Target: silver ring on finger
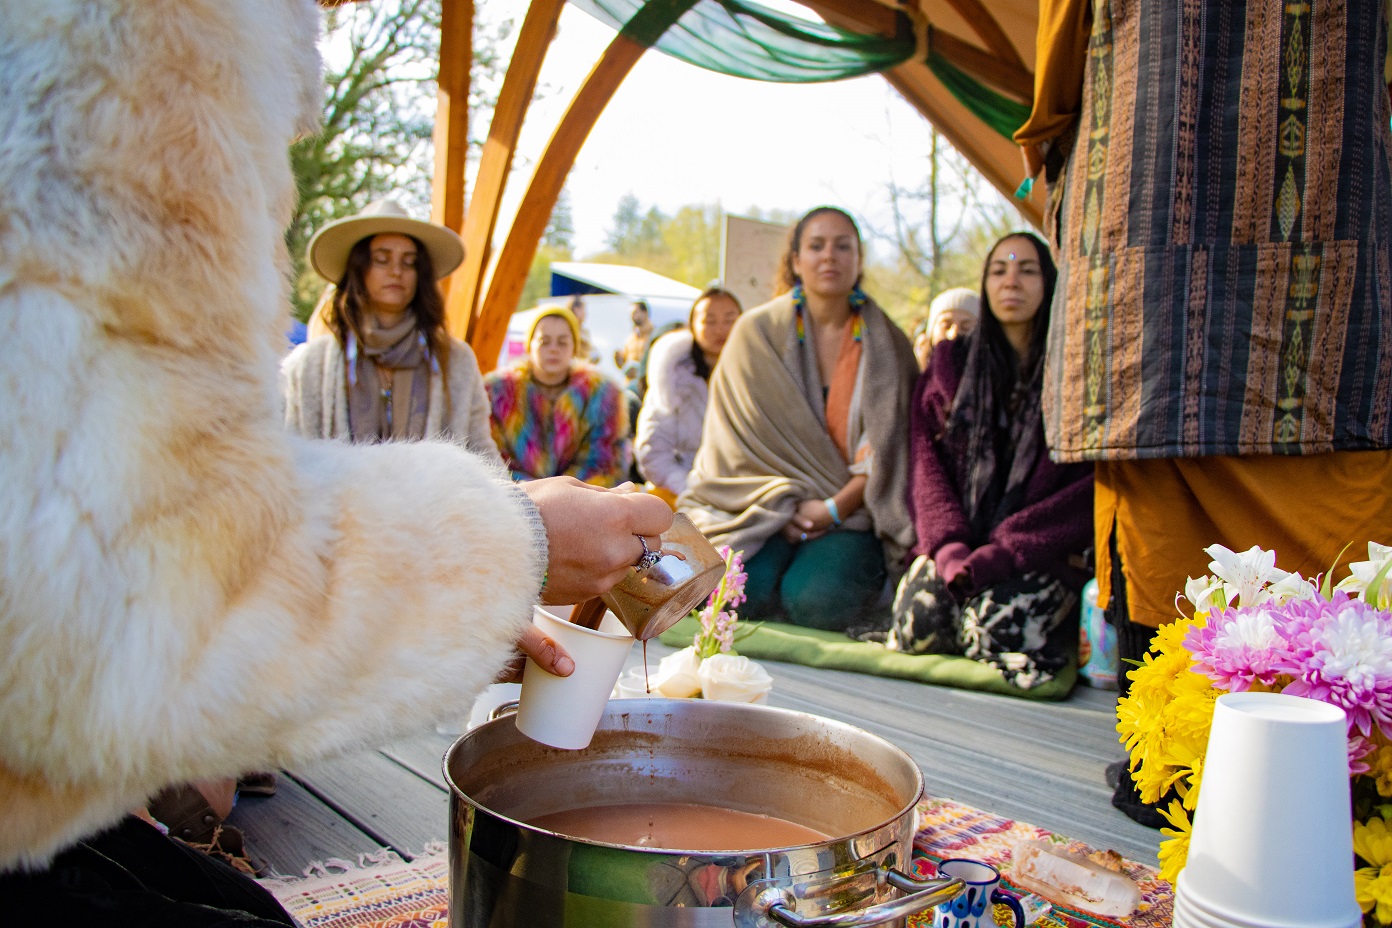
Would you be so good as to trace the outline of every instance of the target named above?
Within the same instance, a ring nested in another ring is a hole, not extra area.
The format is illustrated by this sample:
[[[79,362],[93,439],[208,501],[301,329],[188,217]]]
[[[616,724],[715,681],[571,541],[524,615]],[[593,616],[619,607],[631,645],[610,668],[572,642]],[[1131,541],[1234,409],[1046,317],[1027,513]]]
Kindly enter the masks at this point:
[[[637,535],[642,547],[642,554],[634,566],[636,570],[643,571],[648,570],[657,564],[662,559],[662,554],[660,550],[656,551],[649,549],[646,540],[643,535]]]

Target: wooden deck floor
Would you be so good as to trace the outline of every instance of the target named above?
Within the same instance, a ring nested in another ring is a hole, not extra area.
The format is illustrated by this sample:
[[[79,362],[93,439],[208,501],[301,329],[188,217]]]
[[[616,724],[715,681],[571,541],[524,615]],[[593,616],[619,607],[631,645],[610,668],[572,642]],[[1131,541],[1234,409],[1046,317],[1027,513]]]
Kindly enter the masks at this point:
[[[1160,836],[1112,808],[1103,768],[1123,756],[1114,732],[1114,694],[1081,687],[1064,703],[1042,703],[902,681],[763,661],[775,681],[770,704],[841,720],[882,736],[906,751],[922,768],[928,793],[1028,822],[1153,865]],[[427,730],[395,744],[284,772],[274,798],[242,798],[229,821],[246,831],[251,852],[282,875],[299,875],[310,862],[334,858],[354,860],[359,854],[390,848],[409,859],[447,836],[447,794],[441,775],[441,759],[454,738]],[[653,642],[648,658],[653,663],[670,650]],[[641,666],[636,647],[629,665]]]

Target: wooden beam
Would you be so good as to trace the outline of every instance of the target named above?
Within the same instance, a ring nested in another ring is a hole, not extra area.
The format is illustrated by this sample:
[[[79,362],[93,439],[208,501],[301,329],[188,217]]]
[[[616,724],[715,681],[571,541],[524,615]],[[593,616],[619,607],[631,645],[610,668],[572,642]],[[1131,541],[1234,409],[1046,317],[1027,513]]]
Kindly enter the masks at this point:
[[[516,309],[536,249],[576,156],[608,102],[646,48],[621,34],[613,40],[582,84],[552,135],[532,177],[494,269],[485,298],[469,332],[469,341],[483,370],[491,370],[502,347],[509,318]]]
[[[446,323],[452,334],[461,339],[467,338],[476,313],[484,276],[492,253],[491,245],[517,142],[547,49],[556,33],[558,21],[565,0],[535,0],[528,8],[483,147],[473,196],[464,219],[465,261],[452,277],[446,301]]]
[[[462,229],[465,203],[468,138],[468,105],[473,45],[472,41],[474,0],[442,0],[440,47],[437,84],[437,113],[434,128],[434,170],[432,180],[432,221],[458,232]],[[448,297],[452,278],[444,278],[439,284],[442,296]]]
[[[1000,26],[980,0],[944,0],[948,5],[964,19],[984,42],[988,51],[1006,64],[1027,70],[1018,52]]]
[[[1026,104],[1033,102],[1034,75],[1023,67],[1010,64],[979,48],[944,31],[929,28],[929,48],[967,73]]]
[[[442,0],[441,17],[440,56],[438,70],[437,113],[434,130],[434,170],[432,188],[432,221],[460,232],[463,226],[465,195],[465,174],[468,138],[468,106],[474,5],[473,0]]]
[[[902,22],[897,11],[889,6],[863,0],[797,0],[829,23],[846,29],[880,35],[887,38],[896,38]]]

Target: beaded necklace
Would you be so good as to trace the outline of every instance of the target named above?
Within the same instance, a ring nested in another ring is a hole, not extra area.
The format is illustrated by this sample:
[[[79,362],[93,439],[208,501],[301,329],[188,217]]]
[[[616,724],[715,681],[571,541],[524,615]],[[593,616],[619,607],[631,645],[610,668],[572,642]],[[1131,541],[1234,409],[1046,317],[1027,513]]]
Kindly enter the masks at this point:
[[[851,336],[856,343],[862,343],[865,328],[862,311],[869,298],[860,287],[856,286],[848,297],[851,310]],[[802,285],[798,284],[793,288],[791,296],[795,309],[795,325],[797,338],[800,345],[805,344],[806,334],[806,298]]]

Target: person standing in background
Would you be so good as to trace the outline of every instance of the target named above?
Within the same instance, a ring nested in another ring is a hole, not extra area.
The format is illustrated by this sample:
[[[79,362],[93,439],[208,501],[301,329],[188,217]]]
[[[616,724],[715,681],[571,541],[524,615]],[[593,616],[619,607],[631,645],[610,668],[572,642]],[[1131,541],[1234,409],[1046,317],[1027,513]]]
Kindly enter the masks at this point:
[[[650,318],[649,308],[643,300],[633,302],[631,313],[632,329],[623,346],[614,353],[615,366],[621,371],[625,371],[628,364],[641,365],[653,335],[654,328]]]
[[[1294,3],[1275,0],[1210,0],[1181,4],[1152,0],[1042,0],[1033,112],[1016,135],[1032,176],[1042,169],[1050,185],[1046,221],[1060,268],[1045,377],[1044,412],[1049,444],[1058,461],[1096,461],[1095,532],[1100,602],[1117,628],[1122,661],[1141,658],[1157,627],[1177,617],[1175,598],[1188,577],[1207,574],[1206,546],[1275,549],[1283,569],[1311,575],[1329,570],[1345,545],[1380,537],[1392,520],[1392,167],[1392,136],[1384,69],[1388,30],[1382,0]],[[1137,816],[1135,792],[1124,776],[1113,803]]]
[[[582,296],[576,293],[571,299],[566,307],[578,323],[578,339],[575,349],[575,356],[586,363],[592,365],[599,364],[600,357],[586,325],[587,317],[587,307]]]

